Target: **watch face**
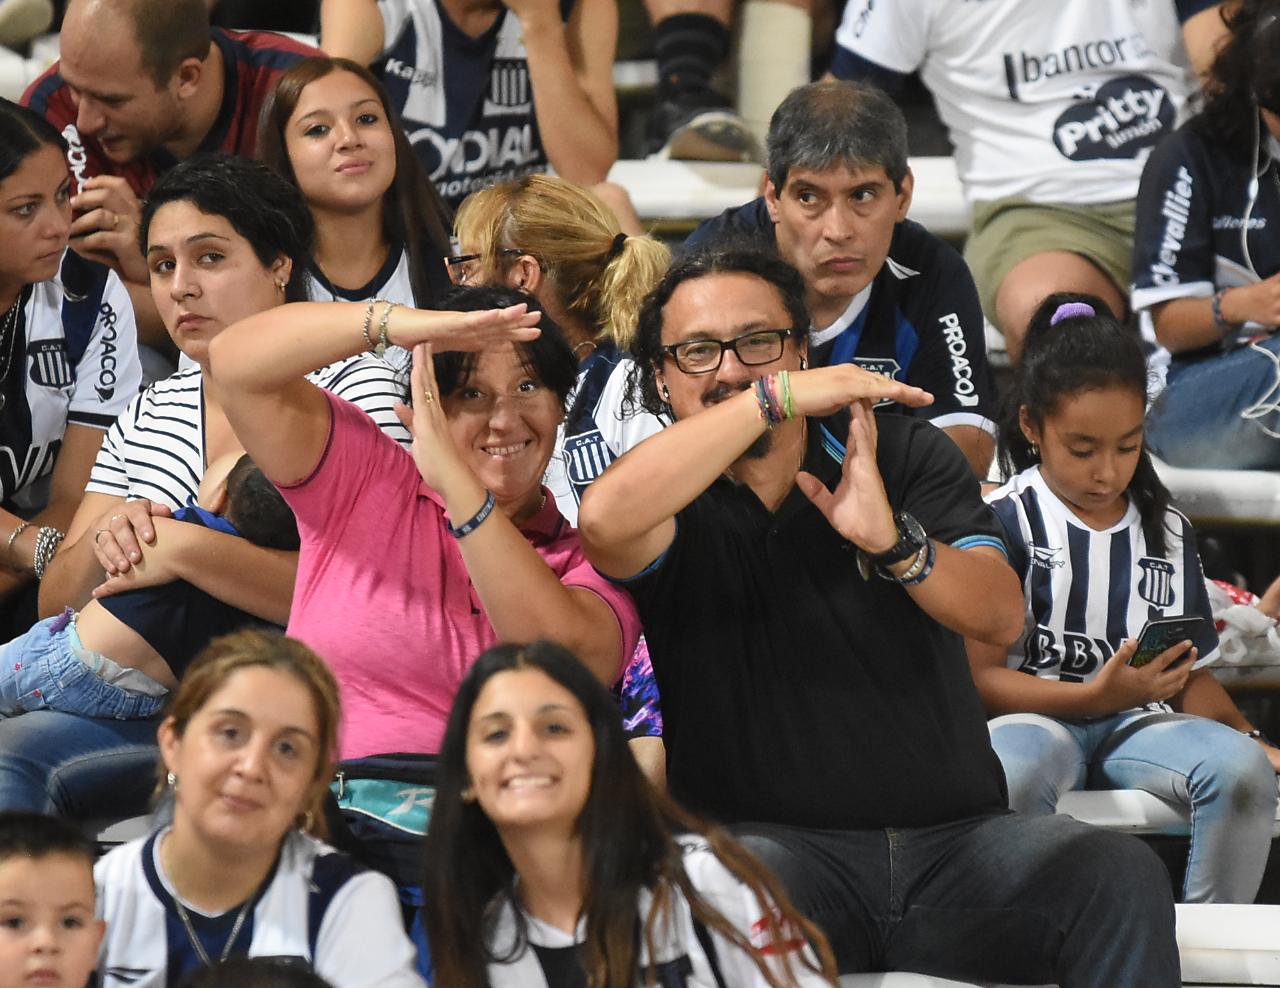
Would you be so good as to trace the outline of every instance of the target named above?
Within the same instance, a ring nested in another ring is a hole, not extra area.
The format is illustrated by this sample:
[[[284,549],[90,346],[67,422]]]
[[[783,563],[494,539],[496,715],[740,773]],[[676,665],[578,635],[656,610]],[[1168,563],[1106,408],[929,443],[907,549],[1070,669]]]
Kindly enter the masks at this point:
[[[900,540],[890,549],[874,558],[878,566],[892,565],[905,560],[919,551],[926,544],[927,536],[919,522],[907,512],[897,512],[894,517]]]

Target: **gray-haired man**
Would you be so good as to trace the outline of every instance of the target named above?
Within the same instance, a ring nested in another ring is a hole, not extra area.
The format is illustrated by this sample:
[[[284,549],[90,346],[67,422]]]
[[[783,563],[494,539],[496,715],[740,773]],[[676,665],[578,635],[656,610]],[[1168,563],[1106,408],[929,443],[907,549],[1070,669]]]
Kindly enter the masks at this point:
[[[780,255],[803,275],[812,321],[810,352],[816,364],[849,362],[931,391],[936,402],[924,410],[892,409],[925,416],[958,444],[976,473],[985,476],[994,449],[993,396],[987,373],[982,314],[974,281],[958,252],[906,217],[915,183],[907,162],[906,124],[899,109],[880,90],[852,83],[822,82],[795,88],[772,115],[767,142],[767,180],[764,196],[702,224],[690,237],[685,247],[700,246],[725,238],[775,242]]]

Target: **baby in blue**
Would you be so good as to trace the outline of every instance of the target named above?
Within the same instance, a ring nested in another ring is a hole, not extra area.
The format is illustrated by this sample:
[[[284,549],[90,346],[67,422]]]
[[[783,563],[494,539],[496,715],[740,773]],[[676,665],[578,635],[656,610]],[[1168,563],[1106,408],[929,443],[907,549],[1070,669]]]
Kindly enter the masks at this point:
[[[77,613],[71,609],[41,621],[24,634],[0,647],[0,718],[40,709],[52,709],[85,716],[122,719],[144,719],[156,715],[192,660],[212,638],[262,621],[213,597],[182,579],[157,586],[135,589],[91,601]],[[223,481],[213,479],[222,471],[211,465],[197,501],[174,512],[175,519],[246,538],[266,547],[297,550],[299,543],[296,522],[288,506],[247,455],[239,455]]]

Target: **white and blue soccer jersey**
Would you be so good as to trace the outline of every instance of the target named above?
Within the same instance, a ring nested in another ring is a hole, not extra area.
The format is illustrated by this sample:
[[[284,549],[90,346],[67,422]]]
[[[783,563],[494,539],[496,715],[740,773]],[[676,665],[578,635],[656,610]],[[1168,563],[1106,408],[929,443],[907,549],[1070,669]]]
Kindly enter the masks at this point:
[[[497,182],[518,179],[530,173],[547,171],[548,163],[534,110],[533,91],[521,24],[514,11],[503,8],[492,28],[473,39],[454,24],[438,0],[378,0],[386,46],[380,57],[384,83],[414,150],[445,202],[454,210],[469,193]],[[572,0],[560,0],[561,16],[567,20]]]
[[[576,526],[580,500],[587,487],[618,457],[638,443],[661,430],[667,423],[629,402],[629,379],[635,363],[611,344],[603,341],[582,364],[576,386],[567,399],[567,413],[558,431],[556,446],[544,476],[544,482],[555,498],[558,509],[570,524]]]
[[[412,308],[426,307],[430,299],[415,300],[410,277],[408,252],[401,248],[395,248],[389,252],[387,260],[371,281],[358,289],[346,289],[335,285],[326,278],[316,265],[312,264],[308,269],[305,282],[307,297],[314,301],[333,301],[366,302],[376,299]],[[410,351],[398,346],[388,346],[382,357],[408,380],[412,359]],[[445,269],[441,261],[441,273]]]
[[[405,932],[398,899],[389,878],[367,870],[325,844],[295,831],[286,837],[274,868],[239,928],[228,956],[268,957],[316,972],[337,988],[422,988],[424,983],[414,970],[415,951]],[[239,907],[212,917],[184,903],[191,924],[189,932],[175,905],[175,893],[159,864],[158,845],[165,831],[117,847],[95,865],[99,915],[108,927],[98,959],[101,988],[169,988],[203,965],[191,939],[197,936],[207,957],[220,958],[239,916]]]
[[[0,504],[26,517],[44,508],[48,484],[68,423],[105,431],[135,397],[141,385],[133,307],[122,283],[111,270],[66,251],[57,277],[22,289],[9,333],[0,332]]]
[[[1137,508],[1131,502],[1121,521],[1100,532],[1083,524],[1046,484],[1037,466],[1021,472],[986,498],[1005,530],[1009,559],[1022,583],[1026,608],[1024,632],[1008,651],[1007,666],[1030,674],[1070,682],[1088,682],[1126,639],[1137,637],[1147,620],[1197,614],[1205,618],[1193,642],[1198,651],[1197,668],[1212,662],[1218,657],[1218,642],[1191,523],[1178,510],[1167,511],[1164,556],[1149,553]]]
[[[766,988],[768,982],[751,957],[720,933],[694,919],[687,899],[675,888],[670,893],[670,914],[666,923],[657,923],[652,960],[642,935],[641,962],[662,988]],[[580,949],[585,936],[585,920],[573,935],[524,912],[519,918],[509,896],[499,907],[488,945],[492,957],[500,958],[487,964],[489,988],[579,988],[587,984]],[[702,837],[681,837],[684,868],[696,892],[765,955],[777,979],[800,988],[829,988],[830,983],[817,973],[814,954],[802,936],[789,937],[779,950],[766,942],[766,906],[726,868]],[[653,897],[646,889],[638,899],[639,916],[647,917]],[[782,975],[783,958],[791,968],[792,977]]]

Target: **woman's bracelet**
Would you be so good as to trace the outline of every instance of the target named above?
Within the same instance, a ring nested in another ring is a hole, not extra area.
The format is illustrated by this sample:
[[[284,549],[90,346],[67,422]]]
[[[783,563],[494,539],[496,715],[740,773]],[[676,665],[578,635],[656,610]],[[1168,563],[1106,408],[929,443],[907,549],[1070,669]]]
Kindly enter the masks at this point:
[[[1221,307],[1223,298],[1229,289],[1225,288],[1216,291],[1212,297],[1211,304],[1211,310],[1215,326],[1223,337],[1237,333],[1240,329],[1241,324],[1228,321],[1223,315]]]
[[[23,532],[30,527],[30,521],[21,521],[15,528],[9,536],[6,543],[6,552],[11,559],[16,541]]]
[[[483,504],[473,517],[460,526],[454,526],[450,523],[448,527],[451,535],[456,539],[460,539],[469,534],[480,526],[491,514],[496,504],[496,498],[492,491],[486,491],[486,498]]]
[[[378,298],[368,300],[363,322],[362,334],[368,349],[378,357],[383,357],[389,344],[387,332],[387,321],[391,311],[398,303],[391,302]],[[376,343],[370,333],[374,309],[377,304],[383,304],[387,306],[379,321],[379,338]]]
[[[51,526],[43,526],[38,529],[35,544],[33,568],[37,581],[42,580],[47,567],[56,553],[64,538],[64,533]]]
[[[389,345],[388,328],[388,320],[393,309],[400,304],[396,302],[388,302],[379,322],[379,339],[377,343],[373,348],[374,354],[380,358],[384,357],[386,351]]]

